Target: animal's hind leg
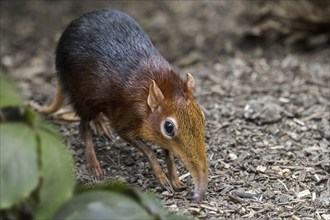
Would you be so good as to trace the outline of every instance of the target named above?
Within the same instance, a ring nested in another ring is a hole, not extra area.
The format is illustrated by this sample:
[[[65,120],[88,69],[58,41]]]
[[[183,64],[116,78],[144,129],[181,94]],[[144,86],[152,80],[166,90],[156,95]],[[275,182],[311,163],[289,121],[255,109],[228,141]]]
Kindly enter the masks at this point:
[[[85,120],[81,120],[80,125],[80,131],[81,135],[86,147],[85,150],[86,160],[87,164],[87,168],[89,172],[99,179],[103,177],[103,172],[101,168],[98,160],[95,153],[92,136],[90,124],[90,121]]]
[[[105,117],[104,117],[103,113],[100,113],[97,117],[93,122],[97,132],[99,135],[104,136],[110,140],[112,139],[111,128],[112,127],[108,128],[110,127],[106,125]]]
[[[68,121],[79,121],[80,119],[73,110],[69,109],[63,109],[63,112],[60,111],[56,113],[56,117],[57,117],[63,120]]]
[[[65,95],[62,87],[59,82],[57,82],[56,91],[56,93],[53,102],[48,106],[46,106],[41,109],[41,113],[48,114],[52,114],[56,112],[58,112],[56,114],[58,118],[69,121],[77,121],[80,119],[79,118],[75,113],[73,110],[61,109],[61,108],[63,105],[65,99]]]

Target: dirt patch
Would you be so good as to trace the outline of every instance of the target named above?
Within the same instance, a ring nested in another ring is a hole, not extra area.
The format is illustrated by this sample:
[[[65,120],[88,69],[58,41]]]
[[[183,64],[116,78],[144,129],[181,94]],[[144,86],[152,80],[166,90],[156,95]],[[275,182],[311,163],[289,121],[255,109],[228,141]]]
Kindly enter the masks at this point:
[[[160,188],[153,175],[147,160],[142,154],[117,137],[111,142],[94,135],[96,151],[107,178],[121,180],[144,190],[152,191],[173,212],[190,213],[201,219],[244,218],[273,218],[330,219],[330,213],[330,149],[329,145],[330,133],[330,84],[329,43],[308,52],[296,52],[286,45],[275,44],[248,46],[249,42],[242,37],[240,28],[244,29],[238,21],[245,6],[238,1],[178,2],[158,2],[146,1],[142,3],[131,2],[127,3],[98,1],[61,1],[51,2],[35,1],[27,2],[1,2],[1,69],[16,82],[25,100],[42,104],[49,103],[53,97],[55,88],[54,67],[54,52],[58,38],[68,22],[82,13],[99,8],[115,8],[125,11],[138,21],[164,56],[183,74],[190,71],[196,79],[196,88],[195,95],[207,116],[206,143],[209,162],[209,188],[205,200],[200,204],[191,204],[189,199],[192,195],[192,180],[183,166],[178,162],[179,172],[188,187],[184,191],[172,194]],[[78,133],[77,123],[49,120],[57,125],[76,162],[76,173],[79,183],[90,183],[95,182],[86,171],[83,146]],[[163,166],[164,158],[160,150],[156,153]]]

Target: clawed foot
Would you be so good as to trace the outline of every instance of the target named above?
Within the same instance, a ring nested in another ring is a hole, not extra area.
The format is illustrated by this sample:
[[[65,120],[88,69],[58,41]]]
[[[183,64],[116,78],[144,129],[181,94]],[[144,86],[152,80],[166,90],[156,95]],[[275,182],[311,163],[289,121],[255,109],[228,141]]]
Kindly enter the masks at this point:
[[[163,188],[172,193],[177,192],[179,192],[186,188],[186,185],[179,180],[179,178],[175,178],[170,181],[168,179],[165,174],[163,176],[159,177],[158,178]]]
[[[66,108],[62,108],[60,109],[51,115],[54,117],[54,118],[66,121],[79,121],[80,119],[72,109]],[[40,112],[43,113],[47,114],[48,108],[49,107],[45,107],[41,109]]]
[[[177,192],[181,191],[186,188],[186,185],[179,180],[179,178],[174,178],[176,179],[171,180],[171,184],[175,191]]]
[[[171,193],[174,193],[174,190],[170,182],[164,173],[162,173],[164,174],[158,177],[158,178],[162,187]]]
[[[54,116],[62,120],[69,121],[78,121],[81,119],[73,112],[64,112],[66,113],[56,114]]]
[[[95,158],[87,158],[87,168],[89,172],[90,173],[94,176],[99,180],[103,178],[103,171],[98,160]]]

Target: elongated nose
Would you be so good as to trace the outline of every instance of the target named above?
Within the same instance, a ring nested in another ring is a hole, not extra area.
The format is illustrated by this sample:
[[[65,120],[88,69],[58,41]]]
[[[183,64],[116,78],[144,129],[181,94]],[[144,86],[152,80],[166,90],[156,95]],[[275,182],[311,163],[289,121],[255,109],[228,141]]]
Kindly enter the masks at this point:
[[[208,186],[208,169],[207,160],[203,167],[203,169],[200,169],[195,177],[193,175],[195,187],[194,190],[193,202],[198,203],[202,201],[203,199]]]
[[[191,155],[191,158],[183,157],[183,162],[193,178],[194,184],[194,194],[193,198],[194,202],[198,202],[202,201],[206,190],[207,190],[208,184],[208,163],[206,153],[204,152],[202,153],[200,152],[195,155]]]

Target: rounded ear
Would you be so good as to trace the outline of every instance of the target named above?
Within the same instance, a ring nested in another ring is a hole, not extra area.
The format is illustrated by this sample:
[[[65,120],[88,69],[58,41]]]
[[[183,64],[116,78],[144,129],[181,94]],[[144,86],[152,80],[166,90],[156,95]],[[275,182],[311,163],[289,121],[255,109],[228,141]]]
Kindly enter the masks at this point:
[[[193,77],[190,73],[187,73],[186,76],[186,84],[188,89],[192,92],[193,92],[195,84],[195,81]]]
[[[149,88],[149,93],[147,98],[147,102],[152,111],[154,111],[162,102],[164,98],[163,94],[154,80],[153,80]]]

